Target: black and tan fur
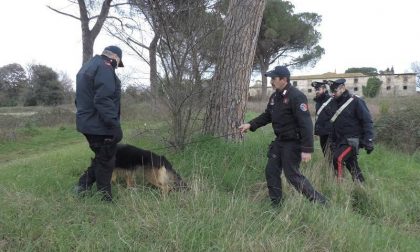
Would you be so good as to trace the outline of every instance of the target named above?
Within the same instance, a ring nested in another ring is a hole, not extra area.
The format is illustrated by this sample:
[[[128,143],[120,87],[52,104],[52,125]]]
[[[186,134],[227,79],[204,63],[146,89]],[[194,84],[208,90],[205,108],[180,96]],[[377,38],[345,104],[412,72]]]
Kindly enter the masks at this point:
[[[135,187],[136,183],[136,177],[142,178],[147,182],[159,188],[166,194],[173,190],[187,189],[187,185],[177,173],[176,173],[171,164],[164,156],[160,156],[150,151],[139,148],[131,145],[123,144],[117,144],[116,163],[112,176],[112,181],[114,184],[119,176],[124,177],[127,187]]]

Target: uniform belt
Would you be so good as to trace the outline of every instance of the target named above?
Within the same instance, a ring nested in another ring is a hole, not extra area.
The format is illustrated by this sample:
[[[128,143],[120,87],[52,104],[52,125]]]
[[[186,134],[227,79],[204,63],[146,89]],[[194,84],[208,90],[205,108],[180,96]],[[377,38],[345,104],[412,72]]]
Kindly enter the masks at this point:
[[[276,138],[279,140],[284,141],[299,140],[301,139],[301,138],[299,133],[296,133],[294,136],[290,135],[280,135],[276,134]]]

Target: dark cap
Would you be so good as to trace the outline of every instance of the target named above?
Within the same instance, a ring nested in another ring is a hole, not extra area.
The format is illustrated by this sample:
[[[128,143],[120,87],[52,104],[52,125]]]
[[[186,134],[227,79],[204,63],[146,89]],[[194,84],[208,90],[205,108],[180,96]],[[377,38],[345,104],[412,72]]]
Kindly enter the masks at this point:
[[[120,61],[118,65],[118,67],[124,67],[124,65],[122,61],[122,51],[119,47],[115,46],[109,46],[105,48],[104,51],[109,51],[115,54],[119,57]]]
[[[338,79],[334,81],[330,81],[329,83],[331,91],[332,91],[336,90],[339,86],[345,84],[346,80],[342,78],[340,79]]]
[[[311,85],[313,87],[316,89],[319,89],[321,87],[325,87],[328,82],[325,80],[321,82],[317,81],[312,82]]]
[[[272,77],[270,78],[277,77],[290,77],[290,73],[286,66],[276,66],[275,69],[267,72],[265,74],[266,77]]]

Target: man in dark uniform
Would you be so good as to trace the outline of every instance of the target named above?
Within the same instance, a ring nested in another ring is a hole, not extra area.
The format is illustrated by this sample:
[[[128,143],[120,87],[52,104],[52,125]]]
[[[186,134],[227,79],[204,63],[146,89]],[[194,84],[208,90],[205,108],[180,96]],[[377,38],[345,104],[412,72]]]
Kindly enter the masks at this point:
[[[123,67],[122,58],[122,52],[120,48],[115,46],[109,46],[104,49],[102,55],[97,55],[84,64],[77,74],[76,83],[76,97],[75,102],[77,110],[76,117],[77,130],[85,135],[91,149],[95,155],[90,166],[82,175],[79,180],[76,192],[81,195],[90,189],[95,181],[97,186],[97,190],[103,194],[102,200],[107,201],[112,201],[111,184],[111,179],[113,168],[115,163],[116,145],[122,138],[122,132],[120,124],[120,105],[121,83],[114,70],[118,67]]]
[[[364,100],[356,96],[349,93],[345,86],[345,79],[338,79],[330,84],[330,89],[333,95],[337,110],[331,119],[334,129],[333,140],[337,144],[333,156],[333,163],[336,174],[339,180],[342,176],[343,171],[342,166],[344,161],[347,168],[350,172],[354,181],[362,182],[365,180],[363,176],[357,160],[358,151],[360,147],[364,147],[368,155],[374,150],[373,139],[374,135],[372,118]]]
[[[278,66],[273,70],[268,72],[264,75],[271,77],[271,84],[276,91],[270,98],[265,112],[248,123],[242,124],[239,128],[241,132],[245,132],[249,129],[253,131],[271,122],[276,138],[271,144],[268,153],[268,162],[266,168],[266,177],[269,195],[273,205],[277,205],[281,203],[282,195],[281,174],[283,170],[287,179],[296,189],[307,197],[311,201],[315,201],[325,205],[327,199],[314,189],[308,180],[300,173],[299,168],[301,160],[308,162],[311,158],[311,154],[313,151],[313,127],[306,96],[301,92],[290,84],[290,72],[285,66]]]
[[[315,92],[316,96],[315,96],[314,100],[316,104],[315,127],[314,134],[319,136],[320,140],[320,143],[324,156],[328,156],[330,158],[331,154],[328,154],[330,149],[330,144],[331,140],[330,137],[332,133],[332,123],[329,121],[335,112],[335,108],[334,110],[331,102],[333,98],[329,94],[326,86],[328,82],[327,81],[317,82],[315,81],[310,84],[315,88]]]

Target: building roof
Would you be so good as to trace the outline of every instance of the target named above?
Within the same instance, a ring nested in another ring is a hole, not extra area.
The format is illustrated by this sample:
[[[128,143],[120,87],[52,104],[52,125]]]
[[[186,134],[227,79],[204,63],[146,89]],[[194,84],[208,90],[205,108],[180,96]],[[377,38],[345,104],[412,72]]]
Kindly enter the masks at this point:
[[[328,72],[320,75],[307,75],[295,76],[291,76],[290,80],[333,80],[341,78],[350,78],[367,77],[371,77],[362,73],[339,73],[339,74],[331,72]],[[416,73],[403,73],[401,74],[379,74],[375,76],[392,75],[416,75]]]

